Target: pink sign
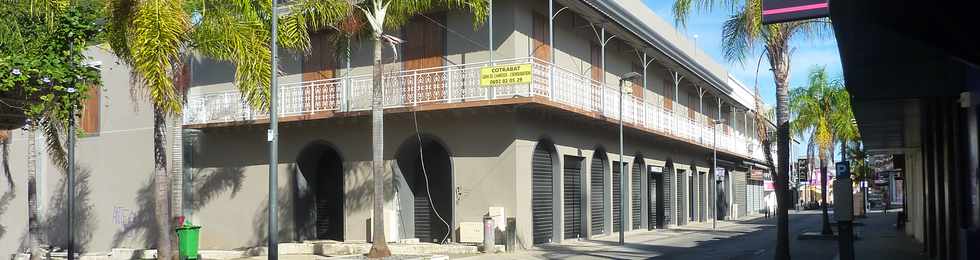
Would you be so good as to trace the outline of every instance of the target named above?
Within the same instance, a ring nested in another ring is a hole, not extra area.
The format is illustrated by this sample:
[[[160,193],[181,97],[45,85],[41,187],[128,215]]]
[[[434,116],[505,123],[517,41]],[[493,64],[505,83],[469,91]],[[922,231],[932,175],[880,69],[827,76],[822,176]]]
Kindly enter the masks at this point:
[[[765,181],[764,182],[764,191],[774,191],[774,182],[772,181],[767,181],[769,180]]]

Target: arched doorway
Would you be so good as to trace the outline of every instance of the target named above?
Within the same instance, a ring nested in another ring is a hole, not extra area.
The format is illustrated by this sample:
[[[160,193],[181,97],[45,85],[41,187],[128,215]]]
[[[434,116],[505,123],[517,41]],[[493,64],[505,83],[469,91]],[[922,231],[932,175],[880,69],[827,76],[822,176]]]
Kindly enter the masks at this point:
[[[532,157],[532,216],[533,244],[549,243],[554,241],[556,212],[555,207],[555,178],[557,170],[556,153],[553,143],[546,140],[540,140],[535,148]]]
[[[297,159],[297,165],[306,182],[312,196],[312,203],[308,202],[304,204],[310,206],[305,209],[298,207],[303,213],[296,215],[303,215],[312,216],[313,238],[319,240],[331,240],[344,241],[344,191],[343,160],[339,153],[328,143],[321,141],[317,141],[307,145],[300,153]]]
[[[399,207],[400,231],[403,236],[417,238],[423,242],[444,243],[450,241],[453,222],[453,177],[451,157],[447,149],[433,137],[423,136],[413,136],[404,142],[397,151],[396,156],[397,169],[394,178]]]
[[[590,215],[591,231],[592,235],[604,234],[606,232],[605,225],[605,197],[606,199],[605,171],[607,159],[605,150],[600,148],[596,150],[592,157],[590,164]]]

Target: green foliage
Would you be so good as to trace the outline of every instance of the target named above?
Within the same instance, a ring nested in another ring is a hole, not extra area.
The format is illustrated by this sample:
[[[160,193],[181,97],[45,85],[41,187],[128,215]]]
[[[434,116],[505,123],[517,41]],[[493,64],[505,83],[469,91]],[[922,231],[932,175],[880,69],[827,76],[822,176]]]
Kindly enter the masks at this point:
[[[850,98],[841,81],[831,79],[824,66],[814,66],[809,73],[807,86],[794,88],[790,93],[790,108],[794,115],[790,125],[793,132],[800,134],[809,132],[813,135],[813,139],[821,152],[829,151],[835,141],[841,142],[856,141],[859,137],[850,105]]]
[[[0,106],[2,110],[19,110],[24,112],[33,124],[48,122],[67,125],[72,116],[72,108],[80,108],[88,89],[101,83],[99,69],[88,65],[83,52],[100,34],[101,29],[97,22],[101,9],[96,1],[75,1],[70,3],[63,1],[13,1],[0,7],[4,28],[0,30],[0,97],[23,102],[22,104],[7,104]]]

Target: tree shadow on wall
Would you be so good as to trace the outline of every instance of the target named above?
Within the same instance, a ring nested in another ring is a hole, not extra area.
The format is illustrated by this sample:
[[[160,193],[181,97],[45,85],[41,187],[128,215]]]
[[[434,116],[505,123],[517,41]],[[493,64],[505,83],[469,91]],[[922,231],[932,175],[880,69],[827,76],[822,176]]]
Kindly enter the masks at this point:
[[[288,171],[293,176],[290,179],[290,184],[284,188],[280,186],[277,190],[277,208],[276,212],[278,227],[278,238],[280,242],[294,241],[294,228],[289,224],[295,224],[290,221],[290,214],[294,207],[294,197],[290,195],[291,187],[295,187],[296,174],[298,174],[293,164]],[[269,211],[270,209],[268,197],[259,204],[261,205],[255,213],[257,217],[253,218],[254,236],[249,245],[256,246],[265,246],[268,242],[268,233]],[[301,222],[300,226],[309,225]]]
[[[156,245],[159,233],[156,227],[155,192],[155,178],[151,173],[147,182],[137,192],[136,204],[141,206],[132,216],[126,216],[122,229],[114,235],[112,243],[113,247],[117,247],[125,243],[135,243],[128,246],[151,247]],[[220,194],[230,190],[233,198],[241,189],[244,177],[244,170],[240,167],[230,167],[213,170],[204,170],[196,169],[191,171],[193,187],[192,196],[185,198],[191,200],[190,208],[195,211],[205,206]],[[175,216],[182,214],[179,212],[172,212]],[[144,242],[139,245],[138,241]]]
[[[91,203],[91,191],[89,181],[92,172],[88,168],[76,165],[74,204],[74,210],[72,230],[74,234],[74,241],[73,248],[80,252],[85,252],[88,245],[92,238],[95,221],[95,217],[93,214],[93,206]],[[69,243],[68,235],[68,198],[67,194],[68,190],[67,175],[62,173],[56,192],[53,196],[49,209],[41,224],[42,232],[42,236],[46,239],[46,243],[56,247],[67,248]]]
[[[241,189],[244,179],[244,169],[241,167],[227,167],[214,170],[198,169],[192,169],[190,173],[192,177],[193,189],[190,197],[191,201],[190,206],[192,211],[196,211],[206,206],[216,197],[226,192],[230,191],[230,197],[235,197]]]
[[[10,204],[16,196],[15,189],[11,187],[0,196],[0,218],[2,218],[7,211],[7,209]],[[0,225],[0,239],[5,235],[7,231],[5,226]]]

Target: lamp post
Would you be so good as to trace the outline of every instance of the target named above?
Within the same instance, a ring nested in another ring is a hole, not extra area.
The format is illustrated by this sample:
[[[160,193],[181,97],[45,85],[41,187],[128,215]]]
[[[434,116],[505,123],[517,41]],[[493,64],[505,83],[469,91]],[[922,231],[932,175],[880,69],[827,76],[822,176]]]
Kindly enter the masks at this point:
[[[717,193],[717,186],[719,181],[721,181],[717,179],[718,172],[717,161],[717,131],[718,125],[723,124],[725,120],[722,119],[718,120],[713,120],[714,125],[713,130],[713,140],[712,144],[713,160],[713,170],[715,173],[716,185],[714,187]],[[714,200],[715,210],[712,211],[713,218],[712,221],[712,229],[716,229],[717,215],[717,195],[712,199]]]
[[[636,72],[629,72],[622,75],[619,81],[619,160],[620,174],[622,175],[624,171],[623,162],[624,145],[623,144],[623,94],[624,82],[643,76]],[[625,224],[623,220],[627,214],[625,207],[622,206],[625,199],[626,192],[621,192],[619,197],[620,203],[620,215],[619,238],[619,243],[620,245],[624,244],[624,236]],[[621,191],[625,191],[627,188],[626,178],[621,177],[619,185],[620,185]]]
[[[278,196],[277,192],[278,186],[278,113],[277,109],[278,103],[278,86],[277,82],[278,74],[277,32],[278,8],[277,1],[272,1],[271,34],[271,64],[270,97],[270,104],[269,111],[270,125],[268,131],[267,139],[270,151],[269,163],[268,202],[269,200],[267,232],[268,236],[267,247],[268,245],[268,259],[273,260],[278,260],[278,223],[277,206]]]

